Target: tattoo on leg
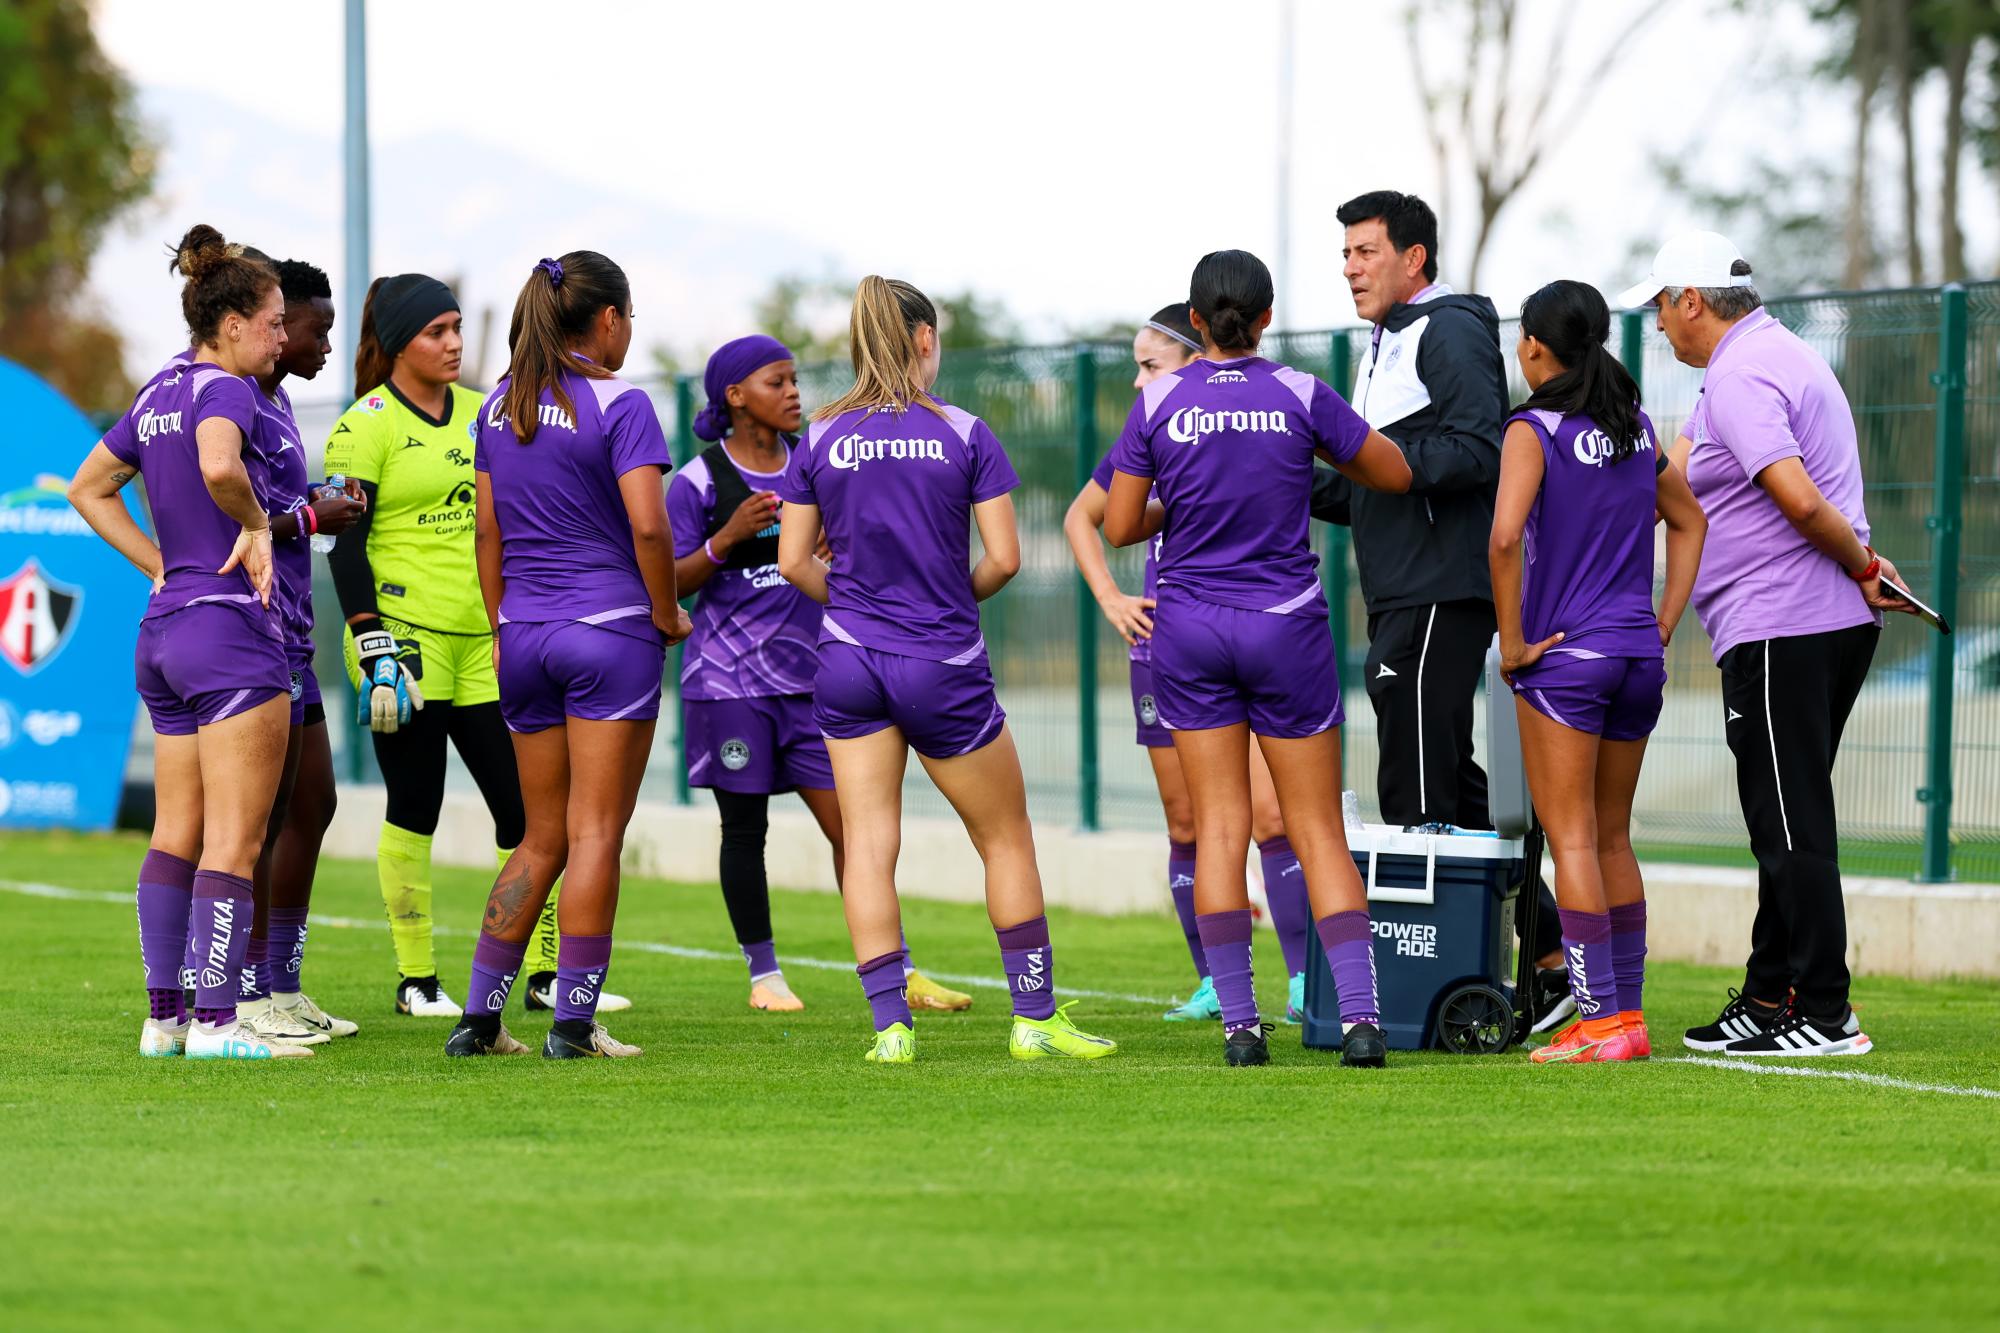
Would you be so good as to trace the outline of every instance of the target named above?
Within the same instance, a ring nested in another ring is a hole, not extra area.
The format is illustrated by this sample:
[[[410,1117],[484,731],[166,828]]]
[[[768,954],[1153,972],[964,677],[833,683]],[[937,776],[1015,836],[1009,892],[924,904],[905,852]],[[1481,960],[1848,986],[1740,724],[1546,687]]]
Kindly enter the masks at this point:
[[[530,908],[529,901],[534,895],[533,876],[526,856],[517,851],[500,872],[490,894],[484,917],[484,932],[503,939],[524,915],[532,915],[539,911],[539,903]]]

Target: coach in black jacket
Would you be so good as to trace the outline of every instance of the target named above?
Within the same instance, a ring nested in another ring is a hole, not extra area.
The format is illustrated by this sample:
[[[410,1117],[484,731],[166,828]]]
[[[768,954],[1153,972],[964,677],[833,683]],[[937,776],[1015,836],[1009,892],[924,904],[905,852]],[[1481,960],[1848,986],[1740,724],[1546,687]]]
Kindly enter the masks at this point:
[[[1485,773],[1473,759],[1473,702],[1496,625],[1487,555],[1499,469],[1502,428],[1509,411],[1496,308],[1487,297],[1458,294],[1436,281],[1437,222],[1421,198],[1382,190],[1349,201],[1336,214],[1345,228],[1345,272],[1359,314],[1376,327],[1350,397],[1355,410],[1404,450],[1413,476],[1408,494],[1368,493],[1326,469],[1314,489],[1313,516],[1350,526],[1368,620],[1366,687],[1377,718],[1379,803],[1385,823],[1407,825],[1438,821],[1469,828],[1491,828]],[[1539,954],[1557,953],[1560,939],[1552,903],[1546,905]]]

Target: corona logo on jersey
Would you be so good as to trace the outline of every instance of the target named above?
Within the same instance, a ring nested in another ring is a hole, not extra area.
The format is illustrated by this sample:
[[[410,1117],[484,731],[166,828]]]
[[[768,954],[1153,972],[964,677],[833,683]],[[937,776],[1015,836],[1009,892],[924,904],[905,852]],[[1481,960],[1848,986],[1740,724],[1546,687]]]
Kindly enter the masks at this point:
[[[1263,410],[1235,410],[1213,411],[1191,406],[1174,412],[1169,419],[1168,427],[1171,438],[1180,443],[1198,444],[1203,436],[1222,431],[1241,433],[1291,433],[1286,412]]]
[[[1578,460],[1588,466],[1602,466],[1614,457],[1617,445],[1601,428],[1577,433],[1573,443],[1573,452]],[[1640,453],[1650,452],[1653,447],[1651,439],[1642,433],[1635,452]]]
[[[836,439],[829,448],[828,459],[832,466],[845,470],[856,470],[864,463],[883,460],[900,461],[934,461],[950,463],[943,442],[936,439],[868,439],[855,432]]]
[[[81,600],[81,590],[49,579],[34,559],[0,583],[0,655],[20,674],[31,675],[47,664],[69,640]]]

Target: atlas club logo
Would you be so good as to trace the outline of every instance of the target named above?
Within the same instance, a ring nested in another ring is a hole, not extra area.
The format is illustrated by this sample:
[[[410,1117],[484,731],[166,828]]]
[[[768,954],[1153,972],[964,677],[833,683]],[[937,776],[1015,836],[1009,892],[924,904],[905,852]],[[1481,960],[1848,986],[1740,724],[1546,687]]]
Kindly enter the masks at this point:
[[[19,674],[33,675],[59,653],[75,628],[83,590],[51,580],[33,558],[0,584],[0,654]]]

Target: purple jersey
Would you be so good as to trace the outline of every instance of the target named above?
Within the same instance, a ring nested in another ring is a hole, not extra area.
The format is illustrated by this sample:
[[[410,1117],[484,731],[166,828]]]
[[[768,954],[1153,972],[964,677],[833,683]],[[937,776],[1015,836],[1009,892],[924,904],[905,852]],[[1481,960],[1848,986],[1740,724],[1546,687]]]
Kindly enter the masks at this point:
[[[1525,641],[1534,644],[1561,631],[1564,649],[1621,657],[1656,657],[1663,654],[1653,602],[1657,472],[1662,459],[1651,420],[1640,414],[1642,436],[1636,453],[1621,462],[1611,462],[1612,439],[1589,417],[1536,409],[1518,412],[1508,420],[1528,423],[1541,445],[1545,469],[1543,481],[1529,514],[1525,531],[1522,625]]]
[[[488,474],[496,522],[502,539],[502,622],[578,621],[612,626],[646,639],[658,638],[651,621],[653,606],[637,565],[630,523],[619,488],[619,478],[638,467],[672,468],[667,444],[648,396],[637,386],[616,378],[589,378],[565,372],[563,381],[575,418],[558,406],[549,388],[539,396],[539,426],[529,443],[519,441],[504,410],[507,378],[486,398],[478,425],[474,468]]]
[[[836,640],[894,654],[947,663],[970,662],[984,653],[969,561],[972,506],[1011,492],[1020,482],[1000,442],[984,421],[942,402],[943,416],[920,404],[901,411],[859,408],[812,424],[792,456],[778,494],[784,502],[817,505],[834,554],[820,643]]]
[[[146,618],[160,616],[200,601],[257,602],[249,575],[239,567],[227,574],[216,573],[228,560],[243,528],[214,502],[201,471],[196,428],[209,419],[227,420],[241,432],[244,461],[254,489],[262,493],[261,467],[253,449],[258,393],[249,381],[210,363],[184,363],[177,358],[158,371],[139,393],[130,409],[106,432],[102,443],[122,462],[136,469],[145,482],[147,499],[166,574],[164,585],[149,601]]]
[[[308,469],[291,403],[282,384],[269,396],[257,393],[258,419],[251,446],[260,466],[257,475],[259,501],[271,516],[295,512],[310,503]],[[312,624],[312,566],[309,534],[303,527],[293,538],[274,540],[275,586],[271,606],[278,610],[289,642],[310,645]]]
[[[1159,559],[1164,540],[1164,533],[1156,535],[1146,543],[1143,570],[1142,597],[1157,600]],[[1113,471],[1111,456],[1108,452],[1092,472],[1092,480],[1108,493],[1110,488]],[[1136,639],[1128,651],[1128,659],[1133,662],[1148,662],[1151,657],[1151,640],[1142,637]]]
[[[1343,464],[1358,454],[1370,427],[1334,390],[1311,375],[1255,357],[1220,362],[1199,359],[1143,388],[1109,460],[1116,471],[1151,480],[1167,512],[1157,571],[1159,587],[1180,587],[1200,600],[1246,610],[1327,617],[1309,533],[1309,505],[1316,449]]]
[[[706,701],[811,694],[816,666],[821,614],[818,604],[783,579],[774,563],[755,567],[715,569],[700,590],[692,614],[693,631],[684,648],[681,677],[683,699]],[[666,495],[678,559],[701,548],[715,519],[716,487],[706,459],[698,456],[674,476]],[[778,491],[784,473],[758,473],[736,464],[751,490]]]

